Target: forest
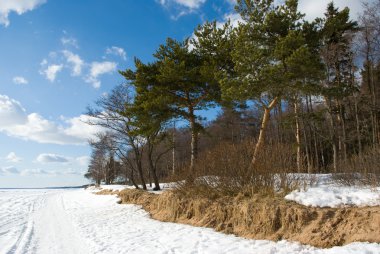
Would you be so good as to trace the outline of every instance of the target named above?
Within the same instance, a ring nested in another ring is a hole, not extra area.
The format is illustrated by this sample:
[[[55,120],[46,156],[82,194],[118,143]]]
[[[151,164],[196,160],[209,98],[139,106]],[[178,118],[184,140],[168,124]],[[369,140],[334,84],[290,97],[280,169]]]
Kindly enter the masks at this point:
[[[92,148],[91,160],[85,177],[97,184],[126,183],[145,190],[149,184],[156,190],[160,190],[160,182],[180,182],[184,189],[192,189],[210,195],[215,192],[230,195],[242,192],[250,193],[273,190],[280,179],[281,188],[290,189],[300,183],[288,177],[290,173],[331,173],[337,181],[346,184],[380,184],[380,1],[363,2],[364,10],[354,21],[348,8],[338,9],[332,2],[326,7],[324,16],[311,21],[306,20],[304,14],[298,11],[298,0],[287,0],[281,5],[276,5],[274,0],[238,0],[235,9],[242,19],[237,24],[230,21],[223,23],[212,21],[199,25],[190,37],[182,41],[169,38],[153,52],[153,61],[145,63],[135,57],[135,68],[118,72],[126,79],[122,84],[116,85],[110,93],[101,97],[88,108],[86,114],[91,117],[87,124],[101,126],[103,130],[90,144]],[[217,117],[209,121],[204,117],[212,112],[217,112]]]

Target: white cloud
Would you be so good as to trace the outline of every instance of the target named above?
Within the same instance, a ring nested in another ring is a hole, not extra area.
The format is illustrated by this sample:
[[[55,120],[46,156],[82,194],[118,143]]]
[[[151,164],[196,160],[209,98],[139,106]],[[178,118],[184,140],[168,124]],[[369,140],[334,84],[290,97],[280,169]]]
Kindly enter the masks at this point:
[[[54,82],[56,78],[57,73],[61,71],[63,69],[63,65],[62,64],[56,65],[58,64],[53,64],[51,65],[50,65],[45,69],[41,71],[40,70],[40,74],[46,76],[44,77],[50,81],[50,82]],[[45,63],[44,60],[43,63]]]
[[[236,27],[240,24],[238,23],[244,23],[243,19],[241,18],[240,14],[236,13],[230,13],[225,15],[222,23],[218,23],[219,26],[221,26],[226,22],[229,20],[230,21],[232,26],[235,27]]]
[[[61,155],[53,154],[44,153],[37,156],[36,161],[40,163],[65,163],[69,162],[69,159],[66,157]]]
[[[72,76],[80,76],[82,71],[82,68],[84,64],[84,62],[80,57],[79,55],[75,54],[70,51],[66,50],[63,50],[62,52],[68,63],[71,64],[72,70]]]
[[[177,20],[179,18],[183,16],[194,12],[200,8],[206,1],[207,0],[155,0],[167,9],[173,10],[178,14],[174,15],[170,15],[173,20]]]
[[[22,158],[18,157],[15,152],[11,152],[6,156],[6,160],[9,162],[14,162],[14,163],[22,161]]]
[[[52,171],[41,169],[25,169],[21,171],[20,170],[19,173],[21,176],[26,176],[43,175],[50,175],[52,176],[57,175],[56,172],[57,171]]]
[[[331,1],[332,0],[320,0],[316,1],[304,0],[300,0],[299,3],[299,8],[301,12],[306,14],[306,19],[308,20],[312,20],[316,18],[317,17],[323,17],[325,12],[326,12],[327,6]],[[341,9],[349,6],[352,19],[356,19],[358,15],[357,14],[363,10],[362,6],[361,1],[357,0],[334,0],[334,2],[335,6],[340,8]]]
[[[95,133],[99,132],[103,129],[99,127],[85,124],[85,120],[89,120],[89,116],[82,115],[78,117],[70,118],[65,120],[64,125],[47,120],[37,113],[33,113],[27,114],[25,110],[18,101],[12,99],[4,95],[0,95],[0,119],[3,119],[0,123],[0,131],[8,135],[26,140],[35,141],[39,143],[60,144],[60,145],[73,144],[78,145],[86,143],[89,138],[93,138]]]
[[[86,124],[89,122],[97,122],[89,116],[85,115],[79,115],[81,116],[71,118],[66,120],[65,122],[67,123],[69,127],[67,127],[64,131],[66,135],[76,137],[81,137],[86,140],[93,138],[96,133],[101,131],[103,129],[99,127],[94,125]]]
[[[84,173],[85,172],[81,172],[70,169],[64,170],[53,170],[35,169],[27,169],[17,172],[22,176],[51,176],[70,175],[83,175]]]
[[[1,0],[0,3],[0,24],[4,25],[6,27],[10,25],[9,16],[10,12],[15,12],[20,15],[28,11],[30,11],[34,9],[38,6],[46,2],[46,0]]]
[[[176,4],[185,7],[189,9],[197,9],[207,1],[205,0],[160,0],[159,3],[164,6],[169,6],[167,5]]]
[[[85,79],[86,82],[92,84],[94,88],[99,88],[101,84],[101,81],[97,78],[101,75],[114,72],[116,70],[117,64],[114,62],[105,61],[103,62],[92,62],[91,64],[90,73]]]
[[[122,48],[114,46],[110,47],[112,48],[107,48],[106,50],[106,54],[109,55],[114,55],[119,56],[125,61],[127,59],[125,50]]]
[[[13,78],[13,82],[14,84],[21,85],[28,84],[28,80],[23,77],[19,76],[17,76]]]
[[[313,1],[309,0],[299,0],[299,8],[300,12],[306,14],[306,20],[313,20],[318,17],[324,17],[324,13],[326,12],[327,6],[332,0],[318,0]],[[333,0],[335,6],[341,9],[348,7],[350,8],[350,14],[352,19],[357,19],[359,13],[363,11],[362,1],[356,0]],[[230,13],[225,15],[223,21],[222,25],[229,17],[231,19],[231,23],[235,25],[241,20],[240,16],[236,12]],[[236,5],[236,0],[224,0],[232,5]],[[282,4],[285,0],[275,0],[275,4]],[[369,0],[369,2],[373,2],[373,0]]]
[[[9,167],[6,167],[0,168],[0,175],[18,174],[21,172],[16,168],[12,166]]]
[[[25,110],[19,102],[13,99],[12,99],[5,95],[0,95],[0,120],[1,118],[0,127],[0,131],[3,129],[10,128],[15,125],[21,125],[26,123],[27,121],[25,114],[26,114]]]
[[[79,48],[79,47],[78,43],[76,39],[72,37],[62,37],[61,40],[62,45],[65,46],[73,46],[75,48]]]
[[[36,159],[36,162],[45,164],[48,163],[67,163],[74,164],[82,166],[88,166],[90,159],[90,157],[88,156],[72,157],[67,157],[63,155],[61,155],[50,153],[41,153],[43,154],[39,154]]]

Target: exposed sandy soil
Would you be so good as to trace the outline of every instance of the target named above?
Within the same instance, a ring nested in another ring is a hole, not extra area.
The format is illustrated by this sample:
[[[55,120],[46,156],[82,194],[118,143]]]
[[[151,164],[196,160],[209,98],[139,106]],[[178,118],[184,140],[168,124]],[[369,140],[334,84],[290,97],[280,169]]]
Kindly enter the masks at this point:
[[[287,201],[280,197],[262,197],[258,196],[254,198],[240,197],[211,200],[204,198],[189,198],[181,196],[172,191],[168,191],[158,195],[137,190],[124,190],[114,193],[120,196],[122,203],[130,203],[140,205],[151,214],[152,218],[162,221],[183,223],[198,226],[210,227],[222,232],[248,238],[274,240],[287,239],[314,246],[324,248],[343,245],[353,242],[373,242],[380,243],[380,207],[315,208],[303,206],[291,201]]]

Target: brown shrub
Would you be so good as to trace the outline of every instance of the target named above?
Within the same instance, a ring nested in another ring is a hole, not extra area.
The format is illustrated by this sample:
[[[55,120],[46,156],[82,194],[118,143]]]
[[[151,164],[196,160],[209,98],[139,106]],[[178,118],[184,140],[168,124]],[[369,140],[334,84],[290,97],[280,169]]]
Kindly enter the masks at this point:
[[[234,195],[241,194],[249,196],[259,193],[271,195],[278,190],[282,190],[286,192],[300,185],[299,179],[290,177],[288,173],[294,172],[296,168],[294,150],[291,146],[282,144],[267,146],[259,156],[257,165],[253,168],[251,164],[254,143],[250,142],[243,142],[238,144],[222,143],[210,150],[204,153],[197,161],[193,171],[188,168],[183,169],[182,179],[188,179],[182,183],[177,190],[183,194],[200,195],[204,195],[210,198],[217,198],[224,195]]]
[[[339,183],[346,185],[361,185],[380,186],[380,148],[372,148],[363,153],[361,156],[357,155],[353,156],[345,162],[343,161],[339,163],[338,168],[339,169],[337,174],[334,174],[334,179]]]

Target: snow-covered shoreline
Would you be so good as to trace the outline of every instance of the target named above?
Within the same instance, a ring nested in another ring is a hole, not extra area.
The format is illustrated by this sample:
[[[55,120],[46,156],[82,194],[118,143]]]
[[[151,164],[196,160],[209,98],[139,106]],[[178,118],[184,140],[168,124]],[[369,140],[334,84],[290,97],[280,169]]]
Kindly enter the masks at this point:
[[[114,195],[95,195],[90,191],[81,189],[79,190],[32,190],[18,191],[4,190],[0,191],[0,253],[21,253],[25,254],[34,253],[48,254],[53,253],[111,253],[169,253],[251,253],[274,254],[296,253],[309,254],[339,254],[344,253],[359,254],[364,253],[373,254],[380,253],[380,244],[354,243],[341,247],[336,247],[329,249],[319,249],[293,242],[283,241],[277,242],[262,240],[249,240],[216,232],[210,229],[172,223],[164,223],[150,219],[148,214],[137,205],[117,205],[118,198]]]

